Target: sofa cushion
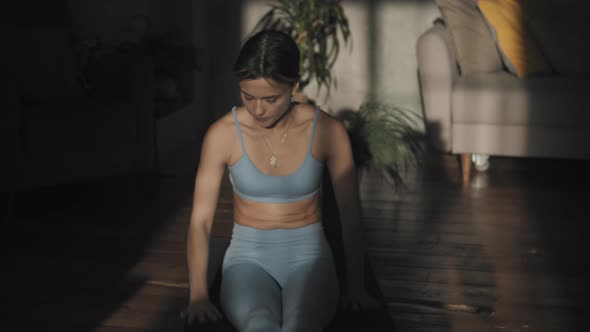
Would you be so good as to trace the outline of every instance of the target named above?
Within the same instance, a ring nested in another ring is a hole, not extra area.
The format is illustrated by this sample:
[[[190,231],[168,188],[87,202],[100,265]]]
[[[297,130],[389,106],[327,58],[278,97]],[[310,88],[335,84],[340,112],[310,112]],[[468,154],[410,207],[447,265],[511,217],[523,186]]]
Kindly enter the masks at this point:
[[[452,123],[481,123],[499,125],[516,125],[571,128],[590,128],[590,98],[588,98],[587,88],[590,84],[590,77],[582,78],[568,78],[557,76],[542,76],[520,79],[506,72],[499,72],[490,74],[466,77],[460,77],[456,83],[452,95]]]
[[[489,30],[478,9],[475,0],[435,0],[451,34],[457,59],[462,75],[468,75],[498,71],[503,69],[503,65]]]
[[[525,22],[525,18],[523,10],[519,1],[513,0],[479,0],[478,5],[486,22],[489,24],[491,33],[498,48],[503,61],[508,70],[513,73],[522,78],[538,73],[546,73],[551,72],[551,69],[533,36]]]

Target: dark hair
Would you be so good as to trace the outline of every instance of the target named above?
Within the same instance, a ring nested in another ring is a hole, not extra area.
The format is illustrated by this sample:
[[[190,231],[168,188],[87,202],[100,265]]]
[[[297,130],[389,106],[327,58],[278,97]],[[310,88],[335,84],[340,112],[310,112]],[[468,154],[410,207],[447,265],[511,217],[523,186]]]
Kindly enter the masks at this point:
[[[292,86],[299,81],[300,55],[298,47],[294,40],[287,34],[279,31],[269,30],[264,30],[254,35],[247,40],[243,46],[233,68],[234,73],[240,81],[250,79],[269,78],[281,83],[287,84]]]

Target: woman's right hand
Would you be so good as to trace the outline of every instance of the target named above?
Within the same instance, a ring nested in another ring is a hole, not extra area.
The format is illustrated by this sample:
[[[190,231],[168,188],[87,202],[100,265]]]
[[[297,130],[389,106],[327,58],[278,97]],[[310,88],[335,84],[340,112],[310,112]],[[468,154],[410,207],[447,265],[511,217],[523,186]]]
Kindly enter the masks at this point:
[[[208,300],[199,300],[201,301],[191,302],[184,311],[181,312],[181,318],[186,320],[189,325],[193,324],[195,321],[199,323],[203,323],[207,321],[216,321],[222,318],[222,316],[218,309]]]

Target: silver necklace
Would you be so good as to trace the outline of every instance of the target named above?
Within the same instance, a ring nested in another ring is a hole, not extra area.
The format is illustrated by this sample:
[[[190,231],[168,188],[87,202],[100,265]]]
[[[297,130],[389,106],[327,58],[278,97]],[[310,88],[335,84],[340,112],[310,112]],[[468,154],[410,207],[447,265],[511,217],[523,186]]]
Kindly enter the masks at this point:
[[[270,165],[274,168],[277,168],[279,165],[278,153],[274,150],[273,150],[271,145],[269,141],[268,142],[266,136],[263,135],[262,137],[268,150],[270,151],[271,155],[270,159],[269,160]],[[280,141],[279,146],[282,145],[285,140],[286,140],[288,131],[290,127],[291,121],[291,116],[293,115],[289,115],[289,121]]]

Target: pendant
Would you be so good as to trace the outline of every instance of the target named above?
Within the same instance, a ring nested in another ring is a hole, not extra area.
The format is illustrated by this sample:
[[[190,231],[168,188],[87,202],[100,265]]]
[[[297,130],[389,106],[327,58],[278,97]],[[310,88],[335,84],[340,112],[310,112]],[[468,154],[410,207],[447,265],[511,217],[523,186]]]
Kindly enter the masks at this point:
[[[273,154],[270,159],[270,165],[274,167],[275,168],[279,167],[278,166],[278,160],[274,154]]]

